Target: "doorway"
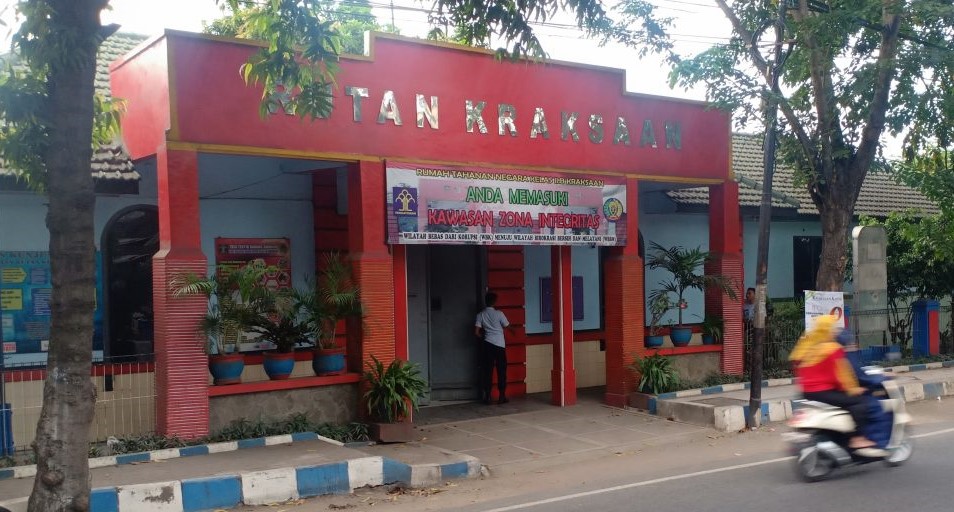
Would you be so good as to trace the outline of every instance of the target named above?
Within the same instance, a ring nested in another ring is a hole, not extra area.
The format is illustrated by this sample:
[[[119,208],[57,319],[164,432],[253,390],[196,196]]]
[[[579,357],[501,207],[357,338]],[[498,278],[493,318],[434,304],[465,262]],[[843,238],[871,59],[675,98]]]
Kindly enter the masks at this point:
[[[407,250],[409,359],[420,366],[422,375],[427,379],[430,391],[424,403],[435,401],[476,400],[478,396],[478,341],[474,335],[474,320],[483,303],[481,293],[485,288],[485,252],[481,247],[465,245],[408,245]]]
[[[795,236],[793,240],[793,285],[795,297],[804,297],[804,290],[814,290],[820,261],[822,241],[822,236]]]
[[[138,205],[119,211],[106,225],[102,240],[104,280],[104,309],[106,317],[104,323],[104,353],[114,361],[118,359],[140,360],[150,358],[153,352],[153,307],[152,258],[159,248],[158,212],[156,206]]]

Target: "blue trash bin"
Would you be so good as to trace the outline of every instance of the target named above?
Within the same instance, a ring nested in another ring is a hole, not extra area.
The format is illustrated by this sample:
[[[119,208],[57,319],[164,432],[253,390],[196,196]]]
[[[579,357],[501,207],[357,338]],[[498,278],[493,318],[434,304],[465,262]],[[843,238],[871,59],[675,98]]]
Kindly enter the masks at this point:
[[[14,453],[14,445],[12,425],[12,406],[6,402],[0,405],[0,456],[12,456]]]

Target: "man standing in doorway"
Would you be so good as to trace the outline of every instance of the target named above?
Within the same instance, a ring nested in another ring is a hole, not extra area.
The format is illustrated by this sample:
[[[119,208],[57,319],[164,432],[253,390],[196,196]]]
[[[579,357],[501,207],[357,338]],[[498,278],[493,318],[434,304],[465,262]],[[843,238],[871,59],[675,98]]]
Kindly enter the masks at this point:
[[[475,325],[475,336],[483,338],[481,350],[482,356],[482,366],[480,370],[480,388],[482,401],[486,404],[490,404],[491,399],[492,373],[495,367],[497,373],[499,397],[499,404],[507,403],[506,392],[507,375],[506,377],[507,363],[505,345],[504,329],[509,328],[510,324],[504,313],[495,309],[497,294],[489,291],[485,296],[485,308],[477,315]]]

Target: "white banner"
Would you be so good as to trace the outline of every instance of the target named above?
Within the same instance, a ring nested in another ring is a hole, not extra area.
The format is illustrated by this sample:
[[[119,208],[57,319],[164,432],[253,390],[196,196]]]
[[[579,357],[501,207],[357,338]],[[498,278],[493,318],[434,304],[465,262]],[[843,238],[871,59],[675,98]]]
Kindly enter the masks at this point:
[[[844,325],[846,321],[844,310],[844,292],[817,291],[805,290],[805,321],[806,329],[811,329],[815,318],[824,315],[833,315]]]

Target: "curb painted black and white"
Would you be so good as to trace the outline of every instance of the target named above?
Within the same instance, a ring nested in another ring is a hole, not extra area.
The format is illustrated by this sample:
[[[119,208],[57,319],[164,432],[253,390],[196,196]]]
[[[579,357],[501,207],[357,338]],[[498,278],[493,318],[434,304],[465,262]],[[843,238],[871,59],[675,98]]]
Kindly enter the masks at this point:
[[[436,485],[445,480],[480,476],[480,463],[476,458],[460,454],[464,461],[444,464],[423,464],[411,465],[383,457],[366,457],[325,464],[174,481],[100,488],[94,489],[91,494],[91,512],[193,512],[229,508],[241,505],[265,505],[295,499],[331,494],[347,494],[358,488],[398,483],[412,487],[424,487]],[[12,512],[26,511],[27,497],[0,503]]]

